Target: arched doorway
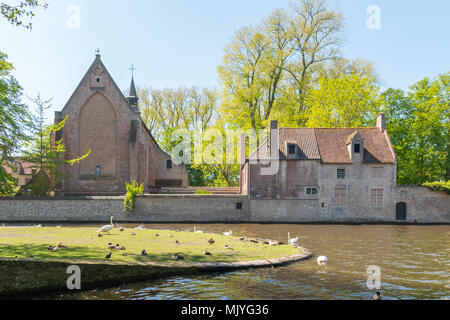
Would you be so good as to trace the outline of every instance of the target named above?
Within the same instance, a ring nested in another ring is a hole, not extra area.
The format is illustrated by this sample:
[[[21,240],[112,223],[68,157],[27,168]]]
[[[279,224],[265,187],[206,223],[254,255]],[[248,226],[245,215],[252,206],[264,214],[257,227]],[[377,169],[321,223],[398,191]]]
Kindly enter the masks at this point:
[[[399,221],[406,221],[406,212],[407,207],[406,203],[402,202],[398,203],[397,202],[396,209],[396,220]]]

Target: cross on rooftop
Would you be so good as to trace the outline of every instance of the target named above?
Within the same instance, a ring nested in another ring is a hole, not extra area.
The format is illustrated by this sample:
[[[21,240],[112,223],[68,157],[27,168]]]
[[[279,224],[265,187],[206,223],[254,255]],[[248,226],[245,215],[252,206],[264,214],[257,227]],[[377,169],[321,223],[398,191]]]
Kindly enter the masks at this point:
[[[131,70],[132,74],[132,78],[134,75],[134,71],[137,69],[133,67],[135,66],[132,64],[130,69],[128,70]]]

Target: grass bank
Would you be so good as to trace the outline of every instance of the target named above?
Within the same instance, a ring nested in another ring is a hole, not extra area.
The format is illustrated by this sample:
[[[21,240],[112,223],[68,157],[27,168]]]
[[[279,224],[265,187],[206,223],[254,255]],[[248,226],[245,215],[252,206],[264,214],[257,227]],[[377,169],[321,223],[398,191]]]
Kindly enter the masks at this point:
[[[179,264],[201,262],[241,262],[279,258],[301,253],[301,249],[286,245],[271,246],[263,243],[255,243],[241,240],[237,237],[213,234],[188,232],[183,231],[126,229],[122,232],[115,228],[108,234],[98,238],[97,228],[89,227],[83,228],[57,227],[0,227],[0,258],[39,259],[54,261],[71,261],[76,260],[93,261],[113,261],[129,263],[175,263]],[[47,246],[56,246],[61,243],[68,247],[55,251],[49,251]],[[171,258],[174,253],[180,253],[185,259],[174,262]],[[125,250],[109,249],[108,243],[125,247]],[[108,260],[104,257],[111,252],[111,258]],[[146,250],[147,256],[141,255],[142,250]],[[214,239],[214,244],[208,243],[208,239]],[[212,255],[204,255],[204,251],[208,251]]]

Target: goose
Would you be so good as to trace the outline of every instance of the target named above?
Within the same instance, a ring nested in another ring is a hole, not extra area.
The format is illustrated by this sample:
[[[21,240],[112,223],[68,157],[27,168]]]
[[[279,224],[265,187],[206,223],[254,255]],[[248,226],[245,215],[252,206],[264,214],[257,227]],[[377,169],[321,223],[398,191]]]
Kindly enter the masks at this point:
[[[109,235],[109,231],[113,229],[114,227],[113,222],[114,216],[111,216],[110,219],[110,225],[106,225],[101,228],[96,232],[100,233],[102,232],[104,233],[108,233]]]
[[[297,244],[299,243],[299,239],[298,237],[290,239],[292,238],[290,238],[290,234],[288,231],[288,244],[295,245],[293,244]]]
[[[142,256],[146,256],[147,254],[146,250],[144,250],[146,249],[142,250],[141,254]]]
[[[323,265],[327,263],[328,262],[328,258],[325,256],[319,256],[317,259],[318,266],[319,265]]]
[[[225,248],[231,250],[233,250],[233,247],[228,245],[225,245]]]
[[[49,247],[48,245],[48,250],[51,251],[56,247],[50,245]]]
[[[203,233],[203,231],[199,230],[196,229],[196,226],[194,226],[194,233]]]
[[[108,246],[109,249],[114,249],[117,247],[115,246],[111,243],[109,243]]]
[[[58,247],[53,247],[52,251],[55,252],[60,251],[60,248]]]
[[[222,233],[226,236],[231,236],[232,235],[232,231],[231,230],[227,232]]]
[[[67,248],[67,246],[60,242],[58,245],[59,248]]]
[[[110,259],[110,258],[112,254],[110,251],[105,257],[106,259]]]

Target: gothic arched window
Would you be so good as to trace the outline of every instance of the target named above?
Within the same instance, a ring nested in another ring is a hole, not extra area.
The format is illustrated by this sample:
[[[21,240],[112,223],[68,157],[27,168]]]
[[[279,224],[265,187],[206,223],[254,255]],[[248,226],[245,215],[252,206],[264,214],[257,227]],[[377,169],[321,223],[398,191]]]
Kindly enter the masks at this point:
[[[101,167],[100,166],[96,166],[95,173],[98,177],[99,176],[101,175]]]

